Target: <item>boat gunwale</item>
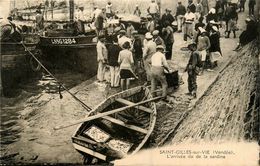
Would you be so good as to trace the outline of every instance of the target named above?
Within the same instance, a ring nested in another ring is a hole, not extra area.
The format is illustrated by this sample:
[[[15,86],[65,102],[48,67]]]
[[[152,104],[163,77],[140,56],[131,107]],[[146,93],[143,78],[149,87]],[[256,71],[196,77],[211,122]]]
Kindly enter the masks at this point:
[[[141,86],[137,86],[139,87],[132,88],[125,91],[120,92],[113,95],[112,95],[103,101],[92,110],[93,111],[88,112],[88,114],[86,117],[95,112],[98,112],[102,110],[111,104],[117,101],[116,100],[116,99],[124,94],[128,94],[128,95],[122,97],[127,97],[131,96],[130,93],[126,93],[128,92],[132,92],[134,94],[142,91],[143,90],[146,92],[144,93],[148,93],[147,98],[152,97],[152,95],[148,87]],[[155,127],[157,111],[156,109],[156,105],[153,100],[151,103],[153,108],[153,112],[151,113],[150,114],[150,120],[148,128],[148,132],[145,135],[145,136],[136,148],[129,154],[127,155],[132,155],[139,151],[144,145],[147,141],[153,131],[154,127]],[[73,134],[72,139],[72,143],[78,144],[75,142],[74,141],[73,137],[77,137],[79,130],[85,122],[79,125]],[[73,147],[78,150],[75,146]],[[94,155],[94,154],[92,155],[96,157],[98,157]],[[80,146],[82,146],[83,145],[79,145]],[[85,148],[87,148],[86,146]],[[144,88],[146,89],[143,89]]]

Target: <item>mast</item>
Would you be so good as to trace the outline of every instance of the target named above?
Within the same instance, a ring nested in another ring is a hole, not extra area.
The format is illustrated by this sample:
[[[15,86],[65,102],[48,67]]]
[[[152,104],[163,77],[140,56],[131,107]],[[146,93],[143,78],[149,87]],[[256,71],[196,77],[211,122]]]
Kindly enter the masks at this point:
[[[70,17],[69,15],[70,22],[73,22],[74,20],[74,0],[69,0],[69,9]]]

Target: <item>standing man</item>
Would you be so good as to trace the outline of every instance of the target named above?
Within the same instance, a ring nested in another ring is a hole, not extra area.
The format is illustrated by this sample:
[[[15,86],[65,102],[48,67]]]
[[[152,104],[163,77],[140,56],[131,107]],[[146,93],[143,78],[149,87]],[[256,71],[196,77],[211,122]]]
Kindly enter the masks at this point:
[[[146,72],[147,78],[147,79],[148,84],[151,80],[151,59],[152,55],[156,52],[156,44],[153,40],[152,41],[153,37],[150,32],[147,32],[145,35],[145,40],[146,38],[147,42],[144,47],[143,54],[144,67]]]
[[[193,29],[194,21],[196,17],[195,14],[190,11],[190,8],[187,8],[187,12],[184,16],[184,41],[187,41],[187,37],[192,38],[193,34]]]
[[[40,10],[38,8],[36,11],[36,14],[37,12],[35,20],[36,22],[36,30],[37,32],[41,31],[44,27],[44,19],[42,14]]]
[[[163,100],[166,100],[167,96],[167,87],[168,87],[166,79],[164,72],[164,68],[165,69],[168,71],[170,70],[169,66],[165,58],[164,52],[164,48],[162,45],[158,45],[156,48],[156,53],[153,54],[151,58],[151,91],[153,92],[155,91],[157,86],[157,82],[160,82],[162,86],[162,90],[163,92],[162,94]]]
[[[249,0],[249,5],[248,3],[249,9],[249,15],[254,15],[254,7],[256,4],[256,0]]]
[[[133,14],[139,17],[141,16],[141,12],[138,5],[136,5],[135,9]]]
[[[140,37],[139,36],[137,31],[133,31],[132,33],[133,39],[134,37],[133,42],[133,44],[132,49],[134,61],[135,66],[135,70],[139,68],[139,69],[142,68],[143,68],[142,57],[143,53],[142,46],[142,41]]]
[[[119,53],[122,49],[121,48],[118,44],[118,40],[117,37],[113,37],[113,44],[108,46],[107,51],[108,49],[108,64],[110,68],[111,79],[110,83],[111,81],[111,87],[119,87],[119,66],[118,61]]]
[[[196,11],[196,6],[193,2],[193,0],[188,0],[188,4],[187,8],[189,8],[192,13],[195,13]]]
[[[152,33],[155,29],[155,22],[152,16],[150,15],[148,15],[147,18],[148,19],[147,28],[148,32]]]
[[[195,16],[196,14],[196,20],[198,20],[202,15],[203,17],[204,12],[203,11],[203,7],[201,1],[202,0],[197,0],[196,9]]]
[[[104,81],[105,65],[107,58],[107,50],[105,44],[105,37],[102,35],[98,37],[98,42],[96,46],[97,52],[97,57],[98,67],[97,76],[98,82],[102,82]]]
[[[113,6],[111,2],[109,0],[106,6],[106,16],[107,18],[111,18],[113,16],[112,7]]]
[[[182,32],[183,19],[186,12],[186,9],[184,5],[183,6],[181,0],[179,0],[178,3],[177,9],[176,11],[176,15],[178,27],[178,32]]]
[[[104,21],[106,18],[105,14],[106,15],[105,11],[106,13],[106,9],[104,8],[103,7],[101,11],[97,16],[97,17],[95,21],[95,24],[97,36],[99,36],[103,30],[103,27]]]
[[[190,56],[190,58],[188,62],[187,66],[185,70],[186,71],[188,72],[188,91],[190,91],[186,94],[193,96],[195,99],[197,96],[197,83],[196,81],[198,73],[198,69],[200,66],[200,57],[199,52],[196,51],[197,48],[196,43],[193,43],[188,45],[188,49],[191,51]]]
[[[83,35],[85,32],[84,21],[86,21],[86,19],[84,13],[84,8],[85,7],[81,6],[80,5],[79,10],[76,16],[77,24],[78,33],[79,35]]]
[[[51,17],[53,21],[53,12],[55,5],[55,0],[51,0],[50,2],[51,8],[50,7],[51,13]]]
[[[49,7],[49,1],[47,0],[45,1],[44,10],[45,20],[47,20],[47,18]]]
[[[202,69],[204,69],[205,65],[206,58],[209,52],[209,49],[211,46],[210,40],[208,36],[207,37],[207,32],[204,28],[200,27],[198,28],[199,30],[201,35],[199,36],[198,37],[197,47],[199,52],[200,52],[201,56],[202,65]]]
[[[156,5],[155,0],[151,0],[151,3],[150,3],[148,8],[147,11],[153,18],[154,20],[156,17],[156,16],[159,12],[159,8],[157,4]]]
[[[174,37],[173,30],[171,26],[171,22],[170,24],[167,20],[166,22],[166,26],[167,27],[163,28],[162,32],[164,41],[165,42],[166,50],[166,58],[167,60],[171,60],[172,56],[172,49],[174,41]]]
[[[171,13],[171,10],[170,9],[166,9],[164,14],[162,15],[161,22],[163,25],[163,27],[167,27],[166,26],[165,22],[167,21],[171,23],[175,20]]]
[[[157,46],[159,45],[163,45],[165,48],[164,40],[159,36],[159,32],[160,31],[157,30],[153,31],[152,35],[153,35],[154,42],[155,42]]]
[[[245,8],[245,4],[246,0],[240,0],[240,8],[239,12],[244,12]]]
[[[202,0],[201,3],[203,7],[203,15],[206,15],[208,12],[209,11],[208,0]],[[223,1],[225,0],[221,0]]]

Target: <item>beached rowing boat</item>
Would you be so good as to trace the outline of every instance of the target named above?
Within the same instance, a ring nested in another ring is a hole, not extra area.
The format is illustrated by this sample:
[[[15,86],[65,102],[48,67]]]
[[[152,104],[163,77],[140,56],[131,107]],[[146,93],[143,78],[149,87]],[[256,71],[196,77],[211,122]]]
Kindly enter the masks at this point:
[[[116,159],[122,158],[126,155],[133,154],[139,151],[147,141],[151,134],[154,128],[157,114],[156,109],[155,100],[161,97],[153,98],[148,88],[140,86],[112,95],[96,107],[86,119],[95,119],[82,123],[77,129],[72,138],[73,145],[77,150],[85,155],[89,159],[97,158],[99,161],[110,162]]]

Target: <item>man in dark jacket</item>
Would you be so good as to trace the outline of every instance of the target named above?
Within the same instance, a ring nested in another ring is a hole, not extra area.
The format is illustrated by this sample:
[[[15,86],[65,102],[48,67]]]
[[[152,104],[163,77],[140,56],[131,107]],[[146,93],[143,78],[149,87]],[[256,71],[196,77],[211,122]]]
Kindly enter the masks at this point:
[[[179,0],[178,3],[177,10],[176,11],[176,15],[178,27],[178,32],[181,32],[182,31],[183,19],[186,12],[186,9],[183,4],[182,6],[182,2]]]
[[[191,43],[193,44],[189,44],[188,47],[191,52],[190,54],[190,58],[188,62],[187,66],[185,70],[185,73],[187,70],[188,74],[188,91],[187,95],[190,95],[196,98],[197,90],[197,82],[196,82],[198,71],[197,71],[199,67],[200,63],[200,57],[199,52],[196,51],[197,48],[196,43]]]
[[[249,8],[249,15],[254,15],[254,7],[256,4],[256,0],[249,0],[249,4],[248,2]]]
[[[132,34],[133,38],[134,36],[133,42],[132,49],[134,61],[135,67],[137,69],[143,68],[142,57],[143,53],[142,46],[142,41],[140,37],[139,36],[137,31],[133,31]]]
[[[193,2],[193,0],[188,0],[188,4],[187,8],[189,8],[192,13],[195,13],[196,11],[196,6]]]
[[[171,13],[171,10],[166,8],[165,13],[162,15],[161,22],[165,28],[166,25],[165,22],[167,21],[171,23],[175,20]]]
[[[110,68],[111,80],[111,87],[119,87],[119,68],[118,59],[119,53],[122,49],[121,48],[118,44],[118,40],[117,37],[113,37],[113,44],[111,44],[107,47],[108,55],[108,64]]]

